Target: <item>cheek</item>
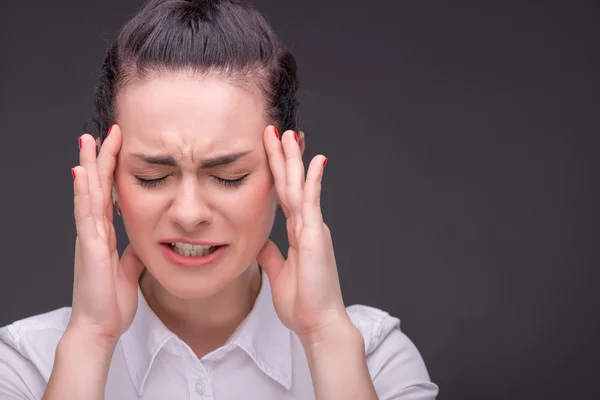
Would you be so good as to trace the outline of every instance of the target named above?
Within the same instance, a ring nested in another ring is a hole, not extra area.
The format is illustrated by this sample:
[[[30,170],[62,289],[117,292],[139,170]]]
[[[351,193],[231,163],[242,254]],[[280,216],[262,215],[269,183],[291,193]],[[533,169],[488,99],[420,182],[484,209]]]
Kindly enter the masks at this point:
[[[140,186],[133,183],[127,182],[117,186],[119,197],[119,204],[122,211],[122,218],[127,230],[133,232],[137,230],[146,223],[151,223],[153,216],[161,203],[159,198],[155,198],[154,194],[150,193]]]
[[[275,189],[269,175],[246,183],[242,188],[238,189],[238,196],[231,196],[229,204],[223,204],[225,212],[230,216],[230,220],[240,229],[247,229],[256,233],[257,229],[261,230],[266,226],[270,228],[272,225],[275,213],[276,198]]]
[[[218,213],[240,234],[253,236],[252,240],[262,240],[262,237],[269,234],[273,225],[276,209],[276,193],[271,174],[264,173],[256,176],[237,189],[216,189],[210,201],[216,207],[212,210]],[[119,205],[122,211],[123,222],[130,236],[137,236],[136,232],[150,232],[145,226],[156,223],[156,218],[160,218],[165,200],[163,190],[150,191],[134,183],[128,182],[123,182],[117,185],[119,196]]]

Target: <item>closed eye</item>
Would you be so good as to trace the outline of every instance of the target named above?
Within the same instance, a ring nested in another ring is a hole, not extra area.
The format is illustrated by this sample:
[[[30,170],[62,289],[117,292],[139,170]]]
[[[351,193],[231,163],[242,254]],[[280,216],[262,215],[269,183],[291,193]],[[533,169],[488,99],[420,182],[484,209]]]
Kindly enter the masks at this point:
[[[151,188],[155,187],[161,183],[165,181],[168,176],[168,175],[163,177],[155,179],[147,179],[136,176],[136,178],[138,181],[142,186]]]
[[[214,175],[214,179],[220,184],[226,187],[238,187],[242,185],[249,174],[248,174],[236,179],[226,179],[215,176]],[[149,179],[143,178],[136,176],[137,181],[144,187],[153,188],[164,182],[168,177],[169,175],[163,177],[154,179]]]
[[[244,182],[245,178],[250,174],[247,174],[239,178],[231,180],[218,177],[214,176],[215,179],[221,184],[226,187],[237,187],[241,186]]]

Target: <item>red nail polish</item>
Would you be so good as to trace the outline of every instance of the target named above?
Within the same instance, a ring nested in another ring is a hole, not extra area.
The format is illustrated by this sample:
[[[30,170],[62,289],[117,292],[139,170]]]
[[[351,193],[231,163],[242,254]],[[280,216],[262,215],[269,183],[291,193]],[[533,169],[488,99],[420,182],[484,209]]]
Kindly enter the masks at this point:
[[[328,159],[328,158],[325,158],[323,162],[323,166],[324,168],[327,163]]]
[[[279,139],[279,135],[278,131],[276,127],[274,127],[274,131],[277,138],[278,139]]]
[[[298,142],[298,137],[296,132],[294,130],[294,136],[296,141]]]
[[[72,176],[74,180],[76,177],[75,169],[73,168],[72,168],[71,172],[72,170]]]
[[[110,133],[113,127],[113,125],[111,125],[107,133],[107,138]]]
[[[81,135],[78,139],[79,149],[83,148],[82,147],[82,140]]]

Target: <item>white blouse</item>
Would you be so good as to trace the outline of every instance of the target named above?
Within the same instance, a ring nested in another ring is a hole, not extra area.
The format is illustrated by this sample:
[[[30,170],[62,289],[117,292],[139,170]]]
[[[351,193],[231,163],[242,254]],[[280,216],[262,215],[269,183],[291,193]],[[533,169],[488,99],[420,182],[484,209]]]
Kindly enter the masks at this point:
[[[112,400],[140,399],[255,400],[315,399],[312,382],[304,350],[297,336],[279,321],[273,306],[268,278],[263,271],[263,283],[253,308],[225,345],[198,359],[189,346],[167,329],[150,308],[138,287],[138,309],[131,327],[121,336],[112,359],[104,398]],[[380,399],[428,400],[436,397],[439,389],[430,379],[422,358],[415,346],[399,328],[399,320],[378,309],[361,305],[347,306],[349,316],[364,338],[367,363],[375,387]],[[15,322],[0,329],[0,400],[41,399],[52,370],[56,347],[68,323],[71,309],[66,307]]]

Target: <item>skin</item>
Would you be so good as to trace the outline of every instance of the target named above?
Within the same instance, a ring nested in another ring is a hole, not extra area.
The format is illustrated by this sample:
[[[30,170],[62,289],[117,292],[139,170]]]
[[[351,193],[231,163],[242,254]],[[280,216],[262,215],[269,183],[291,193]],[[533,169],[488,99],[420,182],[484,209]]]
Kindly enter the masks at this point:
[[[124,135],[115,173],[115,188],[130,242],[149,272],[142,278],[141,287],[150,305],[169,328],[190,344],[199,356],[224,343],[250,310],[260,287],[260,276],[255,259],[271,232],[275,215],[277,197],[263,142],[263,135],[266,125],[264,98],[258,91],[240,88],[215,78],[199,79],[177,74],[134,84],[118,97],[118,123]],[[167,261],[162,254],[161,239],[177,237],[227,244],[227,249],[217,264],[206,268],[182,268]],[[231,164],[208,169],[202,168],[201,160],[238,152],[250,152]],[[159,166],[146,163],[133,154],[171,155],[178,166]],[[155,179],[167,176],[165,181],[152,188],[142,186],[136,177]],[[217,178],[232,180],[247,176],[240,187],[225,187]]]
[[[260,92],[235,86],[222,79],[174,73],[131,84],[117,99],[117,124],[113,125],[97,156],[93,138],[85,133],[80,139],[80,165],[73,169],[77,236],[75,254],[75,272],[72,313],[67,329],[58,345],[53,370],[44,396],[46,400],[69,398],[103,399],[110,362],[119,337],[131,324],[137,308],[137,289],[141,272],[146,266],[147,270],[140,283],[144,296],[162,321],[194,350],[199,357],[224,343],[252,307],[260,286],[257,263],[263,267],[269,279],[275,310],[282,323],[296,334],[302,343],[310,370],[316,398],[327,400],[347,398],[377,399],[366,363],[363,338],[346,313],[340,287],[330,230],[323,221],[320,206],[321,184],[326,158],[319,154],[311,160],[306,175],[302,158],[304,138],[289,130],[280,136],[265,117],[265,102]],[[162,256],[160,241],[172,236],[227,244],[221,260],[202,268],[187,269],[171,264]],[[269,237],[278,201],[285,215],[289,246],[286,260]],[[111,197],[112,191],[120,206],[130,244],[120,258],[117,251]],[[249,151],[248,155],[226,166],[208,169],[200,167],[202,160],[239,151]],[[157,166],[139,161],[134,153],[172,156],[176,166]],[[247,174],[246,182],[241,187],[223,187],[215,178],[234,179]],[[166,180],[153,188],[143,187],[136,178],[155,179],[167,176]],[[201,344],[190,338],[202,336]]]

